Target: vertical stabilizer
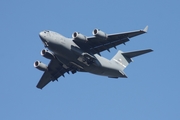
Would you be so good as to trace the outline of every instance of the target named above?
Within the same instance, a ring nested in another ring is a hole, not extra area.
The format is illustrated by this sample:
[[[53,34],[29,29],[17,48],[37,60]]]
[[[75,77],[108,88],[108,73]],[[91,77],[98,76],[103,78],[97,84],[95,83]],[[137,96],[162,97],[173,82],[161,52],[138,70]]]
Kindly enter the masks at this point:
[[[132,63],[132,58],[140,55],[145,54],[149,52],[150,52],[154,51],[150,49],[145,49],[147,50],[143,50],[128,52],[123,52],[119,50],[116,54],[111,60],[113,62],[114,62],[120,66],[121,70],[123,70],[128,66],[131,61]]]
[[[120,66],[121,70],[125,69],[129,64],[131,62],[132,62],[131,58],[128,58],[122,55],[123,53],[123,52],[119,50],[116,54],[111,60],[113,62],[114,62]]]

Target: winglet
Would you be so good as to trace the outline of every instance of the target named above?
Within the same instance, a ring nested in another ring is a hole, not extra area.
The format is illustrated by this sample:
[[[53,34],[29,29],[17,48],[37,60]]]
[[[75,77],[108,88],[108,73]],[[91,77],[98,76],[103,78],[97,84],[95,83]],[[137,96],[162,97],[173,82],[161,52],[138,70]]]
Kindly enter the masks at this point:
[[[143,31],[146,32],[148,31],[148,26],[146,26]]]

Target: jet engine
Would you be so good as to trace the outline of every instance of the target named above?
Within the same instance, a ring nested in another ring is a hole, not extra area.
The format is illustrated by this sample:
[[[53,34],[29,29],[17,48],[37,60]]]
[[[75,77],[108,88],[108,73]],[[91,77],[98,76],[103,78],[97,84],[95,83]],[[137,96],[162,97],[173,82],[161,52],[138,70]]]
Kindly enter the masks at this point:
[[[46,65],[43,63],[39,61],[35,61],[34,63],[34,67],[38,69],[39,70],[43,71],[47,71],[48,69],[47,65]]]
[[[82,35],[81,33],[75,32],[72,34],[72,38],[77,41],[82,42],[87,42],[87,40],[86,36]]]
[[[41,51],[41,55],[46,58],[48,59],[52,59],[55,58],[53,54],[47,50],[45,49],[44,49]]]
[[[93,35],[98,38],[102,40],[106,40],[108,36],[106,36],[108,35],[99,29],[94,29],[92,32]]]

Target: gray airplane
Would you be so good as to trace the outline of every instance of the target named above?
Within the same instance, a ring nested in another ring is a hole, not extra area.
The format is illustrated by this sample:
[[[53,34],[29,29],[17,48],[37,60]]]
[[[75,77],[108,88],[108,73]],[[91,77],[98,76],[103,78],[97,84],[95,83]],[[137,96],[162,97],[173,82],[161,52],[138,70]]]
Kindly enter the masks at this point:
[[[110,78],[127,78],[127,77],[123,70],[127,67],[130,62],[132,62],[132,58],[152,51],[154,50],[149,49],[129,52],[123,52],[119,50],[113,58],[109,60],[101,56],[100,53],[105,50],[110,51],[109,49],[113,47],[116,49],[116,45],[124,44],[130,40],[128,39],[147,32],[149,26],[145,26],[144,30],[139,30],[114,34],[107,34],[100,30],[101,29],[96,29],[92,31],[93,36],[87,37],[77,31],[72,34],[72,38],[67,38],[58,33],[48,30],[40,32],[39,35],[44,45],[49,50],[45,49],[41,50],[41,55],[46,58],[51,60],[48,66],[43,63],[39,61],[34,61],[34,67],[44,72],[41,78],[36,87],[41,89],[45,86],[51,81],[58,80],[59,76],[64,76],[65,73],[71,73],[73,74],[77,72],[87,72],[98,75],[106,76]]]

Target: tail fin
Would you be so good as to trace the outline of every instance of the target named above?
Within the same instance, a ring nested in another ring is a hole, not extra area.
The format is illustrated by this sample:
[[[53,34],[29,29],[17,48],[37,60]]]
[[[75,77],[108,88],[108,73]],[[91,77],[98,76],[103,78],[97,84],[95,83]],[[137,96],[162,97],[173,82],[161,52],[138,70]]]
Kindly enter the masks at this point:
[[[111,61],[115,62],[115,63],[120,65],[122,70],[123,70],[128,66],[131,61],[132,63],[132,59],[131,58],[144,54],[149,53],[147,52],[151,52],[154,50],[148,49],[144,50],[143,50],[128,52],[123,52],[119,50],[116,54],[111,60]]]

